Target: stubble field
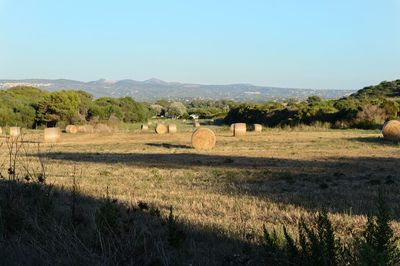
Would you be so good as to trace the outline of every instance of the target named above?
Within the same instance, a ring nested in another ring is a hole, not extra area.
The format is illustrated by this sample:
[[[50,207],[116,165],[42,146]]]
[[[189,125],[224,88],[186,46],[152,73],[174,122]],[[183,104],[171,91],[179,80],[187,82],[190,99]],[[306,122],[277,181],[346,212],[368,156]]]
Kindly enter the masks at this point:
[[[93,199],[101,199],[107,195],[129,206],[136,206],[140,202],[159,208],[162,217],[167,217],[171,205],[179,222],[185,224],[188,235],[185,239],[185,245],[190,257],[200,264],[215,261],[225,254],[237,253],[238,258],[248,253],[243,247],[249,245],[255,247],[260,246],[263,225],[280,230],[283,223],[291,231],[295,230],[300,219],[309,219],[318,211],[326,209],[340,238],[345,239],[361,231],[367,219],[367,215],[374,212],[378,190],[382,190],[394,214],[393,228],[400,234],[399,213],[399,166],[400,153],[398,145],[384,142],[378,131],[305,129],[294,130],[267,130],[261,133],[250,133],[245,137],[233,138],[228,129],[216,129],[217,143],[215,149],[205,152],[199,152],[191,148],[190,140],[192,128],[175,134],[158,135],[152,132],[129,131],[105,135],[97,134],[63,134],[60,142],[54,145],[43,144],[40,151],[48,158],[47,183],[64,190],[72,189],[74,176],[80,193]],[[89,205],[82,212],[94,212],[94,205]]]

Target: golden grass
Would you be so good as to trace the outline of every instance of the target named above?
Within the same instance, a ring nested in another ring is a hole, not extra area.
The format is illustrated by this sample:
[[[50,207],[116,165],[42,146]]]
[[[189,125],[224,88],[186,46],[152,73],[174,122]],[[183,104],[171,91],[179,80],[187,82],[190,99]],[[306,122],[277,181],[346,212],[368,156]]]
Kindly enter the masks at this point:
[[[308,218],[321,208],[327,208],[334,225],[342,238],[359,231],[365,223],[367,214],[374,210],[377,190],[382,187],[396,218],[393,223],[396,233],[400,233],[399,220],[399,179],[398,162],[400,158],[399,146],[384,142],[377,132],[344,130],[308,131],[267,130],[256,134],[249,132],[245,138],[234,138],[227,127],[225,131],[217,131],[217,144],[213,150],[200,152],[191,148],[191,131],[181,132],[171,135],[159,135],[154,133],[122,132],[105,137],[101,134],[64,134],[61,142],[51,148],[48,182],[58,187],[70,187],[72,183],[72,172],[75,167],[81,175],[77,180],[82,193],[97,198],[103,197],[108,189],[111,196],[128,203],[143,201],[159,206],[163,215],[167,215],[168,207],[172,205],[181,220],[194,225],[217,228],[229,237],[249,240],[245,236],[249,231],[256,236],[262,235],[262,224],[275,227],[283,223],[291,230],[295,230],[300,217]]]

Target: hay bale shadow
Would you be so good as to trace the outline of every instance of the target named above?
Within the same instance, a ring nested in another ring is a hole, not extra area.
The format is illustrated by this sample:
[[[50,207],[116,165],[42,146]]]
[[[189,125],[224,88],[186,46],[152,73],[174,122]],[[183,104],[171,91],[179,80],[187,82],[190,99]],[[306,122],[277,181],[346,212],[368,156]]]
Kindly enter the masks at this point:
[[[160,147],[170,149],[176,148],[179,149],[192,149],[192,147],[187,145],[172,144],[168,143],[147,143],[144,145],[155,147]]]
[[[351,138],[348,140],[352,141],[365,143],[374,144],[384,145],[393,146],[399,146],[399,142],[390,141],[385,139],[382,137],[357,137],[355,138]]]

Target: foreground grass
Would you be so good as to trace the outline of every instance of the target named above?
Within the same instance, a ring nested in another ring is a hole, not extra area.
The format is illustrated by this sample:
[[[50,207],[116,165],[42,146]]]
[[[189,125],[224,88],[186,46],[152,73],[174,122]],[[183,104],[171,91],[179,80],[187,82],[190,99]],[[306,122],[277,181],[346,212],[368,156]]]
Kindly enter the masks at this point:
[[[61,212],[69,200],[74,178],[78,187],[81,202],[79,212],[94,214],[95,207],[101,205],[106,194],[125,206],[137,207],[140,201],[159,209],[161,219],[167,219],[172,205],[178,222],[185,225],[187,234],[181,256],[186,258],[183,262],[199,264],[216,264],[238,260],[250,262],[253,254],[259,254],[260,240],[263,235],[263,225],[280,230],[283,223],[291,233],[295,230],[300,219],[311,219],[317,211],[327,209],[335,230],[341,238],[346,239],[362,231],[367,220],[366,215],[374,211],[377,188],[383,189],[388,202],[395,215],[392,225],[396,234],[399,235],[399,189],[399,174],[397,165],[400,155],[397,145],[384,142],[376,131],[328,130],[269,130],[260,134],[251,134],[242,138],[234,138],[226,131],[217,132],[217,147],[209,152],[197,152],[190,148],[190,128],[186,132],[160,136],[152,133],[123,132],[106,135],[63,135],[63,141],[53,146],[43,146],[42,151],[49,158],[47,184],[52,184],[58,192]],[[173,263],[172,258],[163,258],[167,262]],[[156,234],[167,234],[161,230]]]

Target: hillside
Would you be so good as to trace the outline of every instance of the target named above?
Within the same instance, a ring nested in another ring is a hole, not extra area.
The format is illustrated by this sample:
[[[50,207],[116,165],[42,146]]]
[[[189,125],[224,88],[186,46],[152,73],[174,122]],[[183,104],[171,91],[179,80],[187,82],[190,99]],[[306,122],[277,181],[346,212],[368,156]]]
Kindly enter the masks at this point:
[[[151,79],[143,81],[129,80],[109,81],[102,79],[95,81],[88,82],[60,79],[56,80],[40,79],[31,79],[27,80],[0,80],[0,89],[6,89],[18,85],[31,86],[51,91],[74,89],[87,91],[97,97],[109,96],[110,97],[119,97],[130,96],[141,101],[153,101],[161,98],[182,100],[187,99],[209,99],[213,100],[226,99],[245,102],[246,101],[258,102],[256,101],[295,99],[301,100],[313,95],[333,99],[342,97],[353,92],[348,90],[325,90],[305,89],[265,87],[248,84],[212,85],[190,84],[175,82],[167,82],[156,79]]]
[[[400,79],[392,81],[384,81],[377,85],[369,86],[362,89],[351,95],[353,97],[361,99],[368,98],[395,97],[399,97],[400,95]]]

